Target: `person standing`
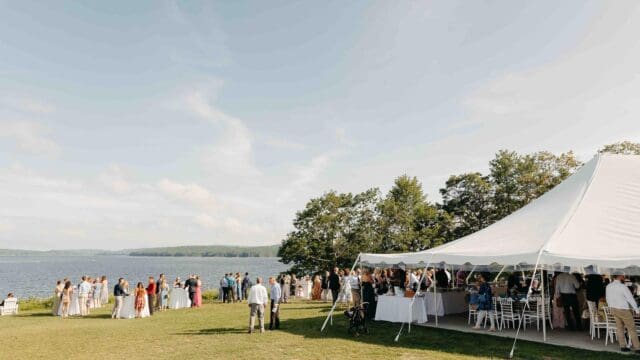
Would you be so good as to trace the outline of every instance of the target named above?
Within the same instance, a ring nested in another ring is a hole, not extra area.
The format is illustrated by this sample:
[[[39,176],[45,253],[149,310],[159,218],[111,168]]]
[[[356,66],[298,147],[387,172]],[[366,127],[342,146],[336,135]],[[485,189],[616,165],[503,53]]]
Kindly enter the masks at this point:
[[[235,286],[235,280],[233,274],[234,273],[229,272],[226,278],[227,282],[227,289],[226,287],[227,293],[227,299],[231,302],[235,302],[235,296],[234,292]]]
[[[195,307],[196,305],[196,301],[197,281],[192,273],[187,280],[185,282],[184,287],[188,292],[189,298],[191,302],[191,307]]]
[[[135,292],[135,306],[136,318],[140,318],[142,317],[142,313],[146,302],[145,295],[148,295],[148,290],[145,290],[145,289],[142,282],[138,282]]]
[[[227,278],[227,274],[226,272],[220,281],[220,296],[222,300],[222,301],[224,304],[227,300],[227,289],[228,285]]]
[[[119,278],[118,282],[114,288],[114,296],[115,302],[114,307],[112,311],[112,319],[120,319],[120,312],[122,308],[124,296],[127,295],[123,287],[124,282],[124,278]]]
[[[161,308],[161,297],[160,293],[162,284],[165,280],[165,274],[161,273],[158,278],[156,282],[155,297],[155,302],[152,304],[155,308],[155,310],[160,310]]]
[[[486,316],[488,316],[490,321],[490,327],[489,331],[494,332],[495,330],[494,316],[492,306],[492,291],[489,285],[486,280],[488,275],[484,274],[480,274],[479,279],[478,302],[478,308],[477,306],[478,314],[476,323],[473,329],[475,330],[479,330]]]
[[[321,280],[322,281],[321,286],[321,292],[322,290],[321,299],[325,302],[327,302],[330,291],[328,286],[329,280],[329,275],[330,275],[328,271],[325,271],[324,275]]]
[[[104,305],[108,304],[109,299],[108,292],[108,284],[107,277],[103,275],[101,278],[101,288],[100,297],[102,305]]]
[[[70,302],[71,304],[71,299],[73,292],[73,288],[71,282],[72,281],[66,281],[66,282],[63,289],[61,293],[61,300],[60,298],[62,310],[61,316],[62,318],[66,318],[68,317]]]
[[[202,288],[202,283],[198,274],[195,276],[196,284],[195,303],[195,307],[201,307],[202,303],[202,291],[201,286]]]
[[[606,300],[608,305],[615,320],[616,326],[616,335],[622,352],[627,352],[631,350],[626,345],[625,328],[626,328],[632,343],[633,348],[636,353],[640,353],[640,344],[637,333],[632,311],[640,315],[640,311],[629,289],[623,283],[625,277],[623,273],[617,272],[614,275],[614,281],[609,284],[606,288]]]
[[[560,298],[564,309],[564,314],[570,330],[581,330],[581,317],[576,290],[580,288],[580,285],[574,276],[568,273],[560,273],[556,278],[556,284],[555,295]],[[573,313],[573,322],[572,319],[571,313]]]
[[[270,292],[270,319],[269,330],[280,329],[279,308],[279,301],[281,297],[281,288],[279,284],[274,277],[269,277],[269,283],[271,287]]]
[[[348,281],[351,291],[351,295],[354,307],[358,307],[359,306],[361,302],[360,283],[360,278],[355,271],[351,271],[349,278],[348,276]]]
[[[61,280],[57,280],[56,286],[54,290],[54,300],[52,308],[52,314],[56,317],[59,313],[61,302],[61,297],[63,288],[64,290],[64,285]]]
[[[253,331],[255,324],[255,318],[257,314],[259,320],[260,332],[263,333],[264,331],[264,307],[268,300],[268,297],[266,289],[262,284],[262,278],[258,277],[256,280],[256,284],[251,287],[247,300],[250,311],[249,334],[253,333]]]
[[[235,289],[237,297],[237,300],[241,302],[243,299],[242,284],[242,280],[241,276],[239,272],[236,272],[235,281],[236,281],[236,285]]]
[[[80,312],[80,316],[86,316],[88,313],[88,301],[89,293],[91,292],[92,288],[91,284],[87,280],[86,275],[81,277],[82,282],[80,284],[78,288],[78,297]]]
[[[331,273],[329,277],[329,282],[328,284],[330,291],[331,289],[332,301],[334,305],[338,299],[339,292],[341,287],[340,278],[338,274],[339,270],[336,266]]]
[[[153,276],[148,277],[148,285],[146,289],[146,293],[148,298],[149,315],[152,316],[155,309],[154,309],[156,302],[156,285],[157,287],[155,280]]]
[[[246,299],[248,295],[248,292],[252,285],[253,285],[249,277],[249,273],[247,272],[246,272],[242,281],[242,287],[243,299]]]

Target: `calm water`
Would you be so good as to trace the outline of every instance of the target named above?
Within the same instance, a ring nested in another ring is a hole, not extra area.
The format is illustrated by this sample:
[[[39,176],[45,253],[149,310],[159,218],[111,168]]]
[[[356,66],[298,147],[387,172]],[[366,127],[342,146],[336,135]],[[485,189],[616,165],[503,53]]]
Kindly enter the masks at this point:
[[[52,295],[56,280],[67,277],[75,284],[79,283],[81,276],[86,274],[92,277],[106,275],[111,289],[118,277],[123,277],[133,284],[142,281],[145,285],[150,274],[156,277],[163,272],[171,282],[178,276],[183,280],[193,273],[200,275],[205,290],[218,287],[219,280],[225,272],[249,272],[252,279],[258,276],[266,278],[286,270],[287,266],[279,262],[277,258],[235,258],[213,257],[208,258],[196,257],[139,257],[117,256],[57,256],[53,257],[31,256],[14,256],[6,257],[0,256],[0,297],[4,297],[7,293],[14,292],[18,298],[35,297],[48,297]]]

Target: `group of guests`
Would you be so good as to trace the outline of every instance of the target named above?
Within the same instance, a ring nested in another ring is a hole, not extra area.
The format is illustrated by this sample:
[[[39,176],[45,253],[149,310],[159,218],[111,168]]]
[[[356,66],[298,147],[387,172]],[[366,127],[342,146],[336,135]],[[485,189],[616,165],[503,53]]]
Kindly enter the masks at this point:
[[[82,276],[79,284],[75,285],[68,279],[58,280],[54,292],[54,300],[52,308],[53,315],[67,318],[71,315],[85,316],[90,314],[90,309],[99,308],[109,303],[109,292],[107,276],[92,278],[88,276]],[[170,286],[164,274],[160,274],[157,278],[150,276],[146,284],[138,282],[132,290],[130,284],[126,279],[120,278],[114,287],[113,294],[115,303],[112,312],[112,318],[116,319],[120,317],[125,297],[134,296],[135,317],[141,317],[144,309],[148,307],[149,315],[153,315],[154,312],[168,310],[170,291]],[[173,284],[173,288],[183,288],[188,292],[192,307],[200,307],[202,303],[202,283],[198,275],[190,275],[183,284],[178,277]]]
[[[71,281],[67,279],[57,281],[54,291],[54,302],[52,308],[52,313],[56,316],[60,315],[63,319],[68,317],[70,308],[74,299],[73,295],[77,293],[77,299],[79,310],[79,315],[84,316],[89,315],[91,308],[99,308],[107,304],[109,300],[108,291],[108,282],[106,276],[92,278],[88,276],[82,276],[80,282],[77,286],[73,286]]]
[[[170,292],[170,288],[164,274],[160,274],[156,280],[153,276],[148,277],[148,282],[146,288],[142,282],[138,282],[132,295],[129,290],[129,283],[124,278],[120,278],[114,289],[115,304],[112,313],[112,318],[116,319],[120,318],[120,313],[124,302],[124,298],[131,295],[135,296],[134,306],[136,314],[136,318],[140,318],[145,308],[148,308],[150,317],[157,311],[164,311],[168,309]],[[188,293],[191,304],[191,307],[200,307],[202,304],[202,283],[198,275],[191,274],[183,284],[178,277],[174,282],[172,287],[185,289]]]
[[[249,277],[249,273],[245,273],[243,278],[240,274],[241,273],[237,272],[235,274],[231,273],[225,273],[223,277],[220,279],[219,296],[220,301],[224,303],[229,303],[241,301],[247,299],[248,293],[253,284]]]

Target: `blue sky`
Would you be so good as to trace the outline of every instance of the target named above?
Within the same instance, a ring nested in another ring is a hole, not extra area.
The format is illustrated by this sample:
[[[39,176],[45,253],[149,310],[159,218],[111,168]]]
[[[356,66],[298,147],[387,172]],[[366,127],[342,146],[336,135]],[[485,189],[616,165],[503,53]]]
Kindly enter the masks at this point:
[[[482,169],[497,150],[504,148],[525,152],[574,150],[585,161],[603,144],[621,140],[640,141],[638,94],[640,90],[640,7],[633,2],[566,1],[388,2],[384,1],[318,2],[287,1],[179,2],[166,1],[62,2],[54,6],[28,1],[12,2],[0,0],[0,203],[0,248],[122,248],[192,244],[274,244],[291,231],[291,219],[307,200],[328,190],[361,191],[374,186],[386,191],[395,177],[405,173],[419,177],[432,200],[449,174]]]

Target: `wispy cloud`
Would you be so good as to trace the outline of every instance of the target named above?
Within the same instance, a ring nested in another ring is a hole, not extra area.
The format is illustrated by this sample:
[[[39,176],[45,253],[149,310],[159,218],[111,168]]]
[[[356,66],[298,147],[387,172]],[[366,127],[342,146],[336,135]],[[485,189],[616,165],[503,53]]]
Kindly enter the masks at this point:
[[[173,199],[188,203],[188,204],[206,208],[212,208],[216,202],[215,196],[207,189],[202,186],[193,183],[189,184],[181,184],[167,179],[163,179],[158,182],[157,186],[160,192],[168,196]]]
[[[47,136],[47,129],[36,122],[20,120],[16,121],[4,121],[0,120],[0,137],[14,142],[17,148],[23,151],[39,155],[55,156],[59,154],[60,150],[60,146],[54,141]]]

